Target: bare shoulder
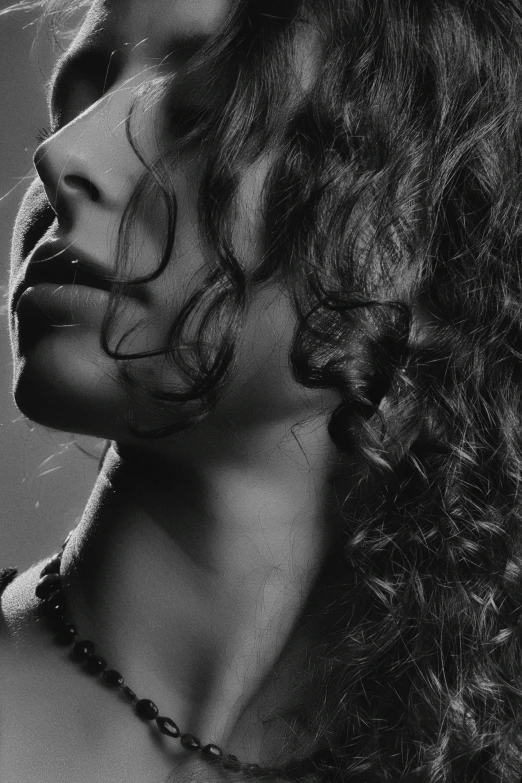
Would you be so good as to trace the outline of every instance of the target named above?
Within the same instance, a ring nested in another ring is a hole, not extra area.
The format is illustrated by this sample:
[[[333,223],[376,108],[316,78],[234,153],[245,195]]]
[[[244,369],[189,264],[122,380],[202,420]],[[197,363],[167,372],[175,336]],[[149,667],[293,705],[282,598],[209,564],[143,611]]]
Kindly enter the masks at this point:
[[[16,576],[18,572],[18,568],[9,567],[0,569],[0,596],[8,585]]]
[[[11,580],[0,599],[0,783],[102,783],[165,783],[166,779],[173,780],[172,771],[179,768],[180,778],[191,757],[184,762],[187,752],[163,752],[129,707],[128,700],[116,698],[113,692],[83,673],[71,662],[69,652],[53,642],[52,636],[39,620],[34,590],[43,565],[39,563]]]
[[[18,570],[15,568],[4,568],[0,570],[0,610],[2,605],[3,595],[6,589],[14,580],[18,574]],[[5,623],[3,615],[3,611],[0,611],[0,641],[5,635]]]
[[[0,651],[4,651],[9,644],[15,640],[22,641],[25,635],[23,631],[32,625],[36,603],[36,599],[34,595],[34,590],[42,564],[38,563],[21,573],[16,568],[7,568],[0,570]]]

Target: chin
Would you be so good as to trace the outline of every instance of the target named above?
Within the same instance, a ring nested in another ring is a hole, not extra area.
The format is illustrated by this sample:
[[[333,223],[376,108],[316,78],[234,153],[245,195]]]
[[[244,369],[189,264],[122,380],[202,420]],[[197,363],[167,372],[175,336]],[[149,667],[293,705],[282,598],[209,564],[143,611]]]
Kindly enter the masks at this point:
[[[70,329],[61,329],[46,333],[21,353],[13,340],[14,368],[14,400],[21,413],[33,422],[52,429],[135,445],[144,445],[143,439],[132,434],[129,423],[133,421],[139,429],[147,430],[174,424],[182,431],[193,420],[187,409],[167,413],[144,411],[143,398],[140,393],[134,398],[119,375],[117,362],[105,355],[100,347],[98,335]],[[142,382],[153,380],[149,374]]]
[[[22,413],[34,422],[53,429],[103,438],[119,438],[127,431],[126,423],[128,404],[128,398],[118,379],[113,363],[101,354],[97,339],[88,340],[79,339],[79,335],[62,330],[59,335],[47,334],[22,353],[15,351],[14,370],[14,397],[16,405]]]

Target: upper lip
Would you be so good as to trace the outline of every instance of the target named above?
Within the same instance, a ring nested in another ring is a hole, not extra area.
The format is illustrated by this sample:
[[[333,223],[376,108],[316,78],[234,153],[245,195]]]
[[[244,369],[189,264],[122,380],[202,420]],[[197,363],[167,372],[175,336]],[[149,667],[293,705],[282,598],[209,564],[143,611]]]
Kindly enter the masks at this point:
[[[34,251],[29,260],[19,294],[20,295],[28,288],[39,283],[55,283],[65,285],[70,284],[81,285],[110,291],[113,285],[111,277],[103,270],[94,263],[83,258],[75,251],[73,246],[62,246],[55,242],[45,242]]]

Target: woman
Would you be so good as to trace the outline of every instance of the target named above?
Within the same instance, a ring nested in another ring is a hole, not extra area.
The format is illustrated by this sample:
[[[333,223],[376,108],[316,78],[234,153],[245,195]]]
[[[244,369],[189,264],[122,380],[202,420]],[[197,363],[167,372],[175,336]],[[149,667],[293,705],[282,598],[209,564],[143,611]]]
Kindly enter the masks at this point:
[[[36,178],[24,200],[15,230],[11,274],[11,319],[16,401],[24,415],[46,426],[104,437],[111,443],[81,522],[58,552],[21,575],[4,574],[1,633],[0,780],[119,782],[273,777],[315,781],[518,781],[522,772],[520,485],[521,477],[521,334],[522,10],[515,0],[322,1],[220,0],[87,0],[82,22],[55,70],[50,89],[50,129],[35,153]],[[67,4],[39,2],[54,21]]]

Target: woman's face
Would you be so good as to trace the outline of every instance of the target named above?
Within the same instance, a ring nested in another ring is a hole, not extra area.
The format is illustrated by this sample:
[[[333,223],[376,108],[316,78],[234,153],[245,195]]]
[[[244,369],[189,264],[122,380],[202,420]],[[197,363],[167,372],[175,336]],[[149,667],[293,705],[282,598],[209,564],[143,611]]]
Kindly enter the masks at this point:
[[[56,428],[122,440],[129,437],[125,421],[133,403],[119,377],[116,361],[105,354],[100,345],[102,322],[110,298],[106,278],[114,274],[118,230],[124,210],[146,168],[131,146],[126,131],[126,120],[143,84],[158,75],[175,74],[198,45],[218,31],[231,7],[232,0],[95,0],[79,33],[57,67],[52,82],[50,111],[55,131],[38,149],[34,159],[38,176],[25,197],[15,229],[11,274],[12,338],[15,368],[15,396],[21,411],[38,422]],[[239,342],[238,363],[221,405],[223,415],[256,424],[278,418],[301,418],[319,398],[293,382],[287,360],[295,320],[287,298],[274,283],[256,292]],[[122,351],[135,352],[161,348],[174,315],[202,279],[207,264],[198,229],[197,196],[203,161],[196,155],[182,157],[173,173],[178,209],[173,255],[164,273],[125,296],[124,307],[117,320],[117,339],[139,322],[140,328],[123,342]],[[268,162],[268,155],[245,172],[240,189],[240,207],[235,228],[236,249],[245,264],[257,264],[262,254],[263,236],[260,197]],[[150,274],[158,265],[164,234],[164,215],[157,202],[141,204],[132,227],[133,243],[127,254],[125,271],[132,277]],[[145,157],[155,159],[158,142],[170,146],[159,104],[140,102],[133,118],[133,135]],[[158,359],[137,363],[137,381],[153,378],[169,382],[177,370]],[[130,410],[138,424],[145,424],[140,408]],[[197,99],[198,87],[192,75],[191,92]]]

